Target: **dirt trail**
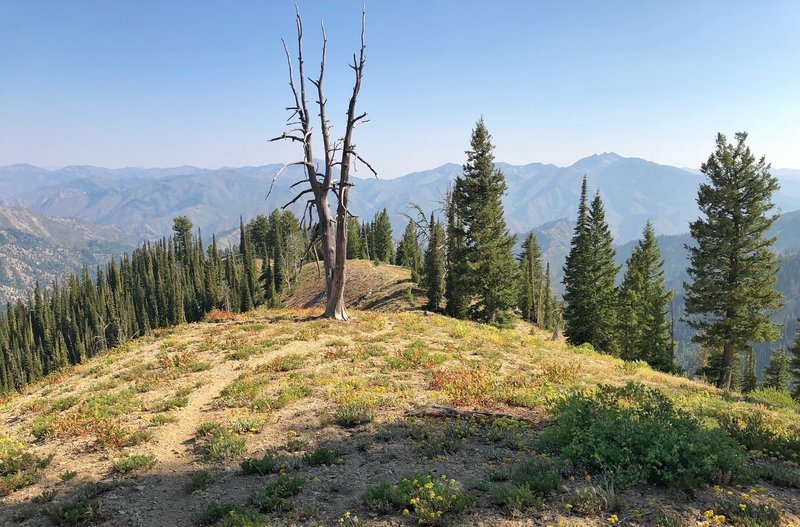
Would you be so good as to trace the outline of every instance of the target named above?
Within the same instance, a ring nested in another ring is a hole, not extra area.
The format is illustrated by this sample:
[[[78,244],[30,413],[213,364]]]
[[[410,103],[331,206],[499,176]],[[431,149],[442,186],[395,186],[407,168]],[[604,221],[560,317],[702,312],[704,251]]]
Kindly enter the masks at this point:
[[[246,361],[223,360],[201,377],[203,384],[190,394],[188,405],[177,412],[178,421],[162,426],[153,441],[142,450],[159,458],[153,475],[142,475],[107,496],[106,501],[112,510],[122,511],[112,525],[120,525],[120,516],[127,519],[122,523],[128,527],[150,527],[154,525],[173,526],[190,526],[194,510],[186,510],[187,496],[184,488],[193,472],[209,467],[200,462],[194,447],[195,434],[199,425],[210,418],[209,414],[216,411],[213,407],[213,402],[228,385],[238,377],[243,366],[250,368],[269,362],[276,357],[310,345],[306,342],[292,342]],[[191,509],[199,509],[204,506],[207,500],[199,498],[193,499],[189,498]]]

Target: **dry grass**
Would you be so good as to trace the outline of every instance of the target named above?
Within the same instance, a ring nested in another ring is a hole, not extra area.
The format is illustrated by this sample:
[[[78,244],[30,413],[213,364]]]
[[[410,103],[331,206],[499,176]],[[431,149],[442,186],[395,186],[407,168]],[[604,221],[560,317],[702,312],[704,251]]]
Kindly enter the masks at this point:
[[[564,491],[531,495],[509,483],[511,467],[537,456],[537,431],[547,423],[553,402],[574,391],[591,390],[600,384],[623,385],[631,380],[657,388],[714,427],[721,415],[757,411],[774,429],[788,433],[800,423],[797,407],[756,405],[706,385],[605,356],[586,348],[574,348],[524,324],[509,331],[417,312],[351,311],[352,323],[338,323],[317,319],[318,307],[258,311],[157,332],[42,382],[23,394],[0,403],[0,436],[13,443],[17,457],[29,452],[31,460],[51,460],[9,495],[0,511],[0,524],[48,525],[44,510],[53,505],[34,503],[34,498],[58,491],[63,502],[85,495],[87,483],[118,484],[120,470],[114,460],[159,460],[150,471],[135,474],[140,490],[124,484],[110,493],[91,490],[109,524],[125,524],[130,517],[119,513],[119,502],[138,512],[141,524],[186,525],[211,500],[247,508],[249,495],[260,496],[276,476],[246,476],[237,468],[240,458],[274,455],[283,471],[306,482],[297,496],[287,497],[273,515],[273,525],[333,525],[360,513],[360,525],[412,525],[421,513],[390,508],[371,518],[361,495],[385,482],[389,487],[407,474],[449,474],[471,497],[472,506],[459,513],[458,525],[529,525],[530,513],[543,525],[609,525],[604,514],[580,515],[565,506],[595,477],[564,467]],[[693,501],[645,486],[621,493],[620,525],[654,525],[665,510],[692,525],[704,521],[703,514],[719,497],[716,489],[702,489]],[[371,289],[374,297],[388,298],[408,286],[406,270],[356,261],[351,271],[353,296]],[[485,420],[411,419],[404,411],[432,403],[515,416]],[[792,491],[764,481],[758,496],[782,502],[784,524],[797,523],[800,500]],[[181,493],[173,489],[192,488],[199,468],[213,469],[215,477],[202,481],[203,492]],[[313,286],[308,280],[297,289],[297,305],[309,303]],[[307,463],[321,447],[338,455],[319,463]],[[723,493],[741,494],[741,488],[721,487]],[[782,459],[788,471],[795,470],[792,459]],[[794,481],[792,474],[781,474],[780,481]]]

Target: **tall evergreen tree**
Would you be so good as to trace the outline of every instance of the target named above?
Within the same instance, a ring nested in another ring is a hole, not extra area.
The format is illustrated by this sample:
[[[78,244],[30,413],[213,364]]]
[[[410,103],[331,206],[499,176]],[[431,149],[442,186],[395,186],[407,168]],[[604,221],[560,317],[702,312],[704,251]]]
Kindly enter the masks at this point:
[[[356,259],[363,258],[362,251],[362,228],[358,219],[351,216],[348,220],[347,259]]]
[[[445,286],[445,234],[442,224],[431,214],[429,225],[428,245],[424,255],[424,284],[426,291],[428,301],[426,306],[428,310],[434,311],[438,311],[444,294]]]
[[[190,258],[190,252],[192,248],[192,233],[193,225],[189,218],[185,216],[174,217],[172,229],[174,233],[173,237],[175,250],[178,261],[187,264]]]
[[[545,301],[544,279],[542,266],[541,253],[536,237],[533,233],[529,233],[522,244],[522,251],[518,258],[520,267],[519,274],[520,279],[518,304],[524,318],[540,325],[544,324]]]
[[[793,397],[800,402],[800,326],[799,326],[793,343],[789,350],[790,358],[789,365],[790,377],[793,385],[792,392]]]
[[[756,363],[755,354],[752,347],[745,352],[746,359],[744,371],[742,376],[741,389],[742,393],[750,393],[758,388],[758,382],[756,368]]]
[[[604,207],[598,190],[589,207],[587,207],[587,182],[584,176],[578,213],[578,219],[572,241],[571,249],[564,268],[565,299],[566,305],[564,314],[565,324],[565,335],[572,344],[590,343],[595,349],[608,353],[615,353],[617,349],[616,332],[617,326],[616,301],[617,292],[615,282],[618,269],[614,262],[615,253],[612,236],[605,218]]]
[[[764,372],[763,388],[771,388],[784,391],[788,391],[790,376],[790,356],[784,348],[780,348],[772,353],[769,364]]]
[[[447,226],[446,231],[446,265],[445,288],[446,312],[449,316],[456,318],[465,318],[469,309],[470,301],[467,279],[468,274],[466,257],[467,249],[463,221],[457,206],[460,192],[459,186],[453,186],[448,191],[445,197],[445,206]]]
[[[390,263],[394,262],[395,256],[395,248],[392,229],[387,210],[385,208],[376,214],[373,225],[373,240],[374,247],[371,252],[372,256],[375,261]]]
[[[456,204],[465,229],[466,254],[468,277],[468,291],[475,299],[473,310],[476,318],[494,322],[498,314],[515,306],[517,301],[517,266],[512,252],[517,238],[510,234],[505,221],[502,199],[506,192],[507,186],[503,172],[495,167],[491,137],[482,118],[476,124],[471,137],[471,149],[467,151],[467,161],[463,168],[463,176],[458,177],[455,184],[459,191],[456,195]]]
[[[669,333],[670,326],[667,320],[667,309],[673,293],[666,291],[663,266],[664,264],[652,224],[648,220],[643,233],[643,237],[634,249],[626,264],[626,271],[619,291],[618,314],[618,329],[617,334],[621,356],[627,360],[645,360],[653,367],[662,371],[671,372],[676,371],[673,351]]]
[[[590,301],[595,285],[589,272],[590,264],[592,257],[590,243],[588,200],[588,184],[585,175],[582,184],[577,219],[570,247],[563,270],[564,274],[563,283],[565,287],[563,298],[565,303],[564,316],[564,333],[568,341],[575,346],[591,341],[593,335],[592,330],[593,314]]]
[[[737,133],[735,144],[728,143],[724,135],[718,133],[715,150],[700,168],[708,180],[700,185],[697,202],[703,216],[689,225],[696,245],[689,248],[691,263],[688,271],[691,282],[684,284],[686,291],[686,309],[689,325],[698,332],[694,340],[709,347],[722,349],[721,371],[716,386],[726,389],[730,388],[736,350],[748,350],[754,342],[770,342],[778,337],[778,326],[770,321],[770,313],[781,307],[781,295],[774,288],[777,277],[777,259],[771,247],[775,239],[765,237],[776,216],[769,213],[773,207],[772,195],[779,187],[777,179],[771,175],[763,157],[757,161],[745,143],[746,133]]]
[[[411,270],[412,278],[413,282],[418,283],[420,279],[422,271],[422,252],[418,240],[417,226],[410,219],[401,240],[397,247],[395,261],[396,265],[402,266]]]

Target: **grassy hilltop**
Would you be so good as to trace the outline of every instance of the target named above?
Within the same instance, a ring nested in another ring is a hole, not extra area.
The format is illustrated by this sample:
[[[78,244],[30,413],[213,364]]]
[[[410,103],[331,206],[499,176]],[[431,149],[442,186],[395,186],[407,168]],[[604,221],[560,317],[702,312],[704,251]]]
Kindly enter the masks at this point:
[[[296,296],[285,300],[286,309],[261,309],[238,316],[214,312],[203,322],[157,331],[60,374],[0,403],[0,525],[103,525],[112,526],[453,525],[516,526],[685,525],[800,526],[799,405],[774,393],[760,390],[746,399],[691,380],[655,372],[644,363],[630,363],[558,341],[525,323],[506,330],[417,311],[422,302],[403,269],[355,261],[349,268],[351,303],[370,310],[353,310],[350,324],[316,319],[315,294],[313,265],[306,268]]]

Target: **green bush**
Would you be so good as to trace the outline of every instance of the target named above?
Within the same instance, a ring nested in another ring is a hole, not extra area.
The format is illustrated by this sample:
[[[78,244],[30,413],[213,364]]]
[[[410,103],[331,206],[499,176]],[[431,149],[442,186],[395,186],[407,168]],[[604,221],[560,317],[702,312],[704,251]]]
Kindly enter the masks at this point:
[[[800,403],[792,398],[791,394],[788,390],[772,388],[762,388],[753,391],[747,394],[747,400],[752,402],[759,403],[777,408],[781,408],[792,409],[796,411],[800,411]]]
[[[303,462],[308,466],[331,465],[335,463],[339,456],[338,453],[325,447],[319,447],[312,452],[305,454],[302,458]]]
[[[113,467],[116,472],[123,474],[127,474],[147,470],[153,467],[157,462],[157,458],[152,455],[130,455],[114,461]]]
[[[279,510],[287,510],[292,507],[290,499],[298,494],[302,491],[304,483],[303,479],[281,474],[277,480],[269,484],[261,491],[254,493],[249,499],[249,503],[258,509],[261,513],[267,513]]]
[[[763,408],[755,407],[753,408],[737,408],[736,411],[723,413],[719,417],[720,426],[742,445],[749,450],[759,452],[769,456],[797,461],[800,456],[800,430],[796,427],[787,424]]]
[[[770,481],[776,485],[789,488],[795,488],[800,489],[800,472],[797,468],[788,466],[781,463],[767,462],[756,463],[755,471],[760,478]]]
[[[51,457],[39,458],[29,451],[22,442],[8,438],[0,437],[0,498],[17,490],[35,483],[41,478],[41,471],[51,462]]]
[[[242,461],[240,465],[243,473],[247,475],[264,475],[276,472],[279,470],[280,466],[279,459],[271,452],[267,452],[261,459],[249,458]]]
[[[218,471],[201,470],[192,474],[189,482],[187,482],[184,488],[188,495],[196,491],[206,489],[213,484],[221,480],[224,475],[224,472]]]
[[[333,419],[337,425],[347,428],[355,427],[359,425],[368,423],[372,421],[374,417],[374,412],[371,406],[366,401],[355,401],[342,404],[337,409]]]
[[[462,512],[474,502],[473,498],[461,488],[455,480],[449,480],[443,475],[436,479],[432,474],[407,476],[395,484],[383,483],[375,487],[369,488],[362,496],[362,500],[371,511],[386,512],[393,510],[402,510],[403,514],[416,517],[419,525],[440,525],[448,521],[448,515]]]
[[[630,383],[624,387],[601,386],[597,393],[590,395],[578,394],[567,397],[555,405],[556,423],[544,430],[541,437],[544,444],[560,450],[563,457],[584,468],[606,472],[616,484],[624,487],[645,481],[683,490],[692,490],[702,482],[715,480],[734,473],[743,467],[745,459],[735,442],[722,430],[704,428],[696,418],[676,408],[668,398],[658,391],[640,384]]]
[[[103,519],[103,514],[100,501],[95,498],[86,496],[81,496],[71,501],[65,502],[46,510],[45,513],[55,525],[79,526],[82,525],[91,525],[96,523]]]
[[[559,487],[562,480],[561,472],[556,463],[549,459],[541,457],[532,457],[526,459],[514,467],[508,475],[509,483],[496,485],[491,488],[492,500],[493,504],[513,510],[520,510],[534,506],[541,506],[544,497]]]
[[[722,502],[716,503],[713,509],[716,513],[726,517],[728,522],[738,527],[780,527],[781,511],[777,508],[768,503],[760,504],[749,502],[743,502],[739,500],[727,500]]]

